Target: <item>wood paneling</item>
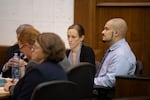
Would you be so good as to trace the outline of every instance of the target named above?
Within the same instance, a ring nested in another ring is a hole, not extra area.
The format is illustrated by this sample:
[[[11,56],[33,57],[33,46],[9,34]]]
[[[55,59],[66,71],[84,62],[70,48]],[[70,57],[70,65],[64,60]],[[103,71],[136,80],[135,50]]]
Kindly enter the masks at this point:
[[[1,45],[0,48],[0,69],[1,69],[3,62],[4,64],[4,59],[6,55],[7,50],[9,46]]]
[[[85,44],[95,47],[94,46],[94,45],[96,42],[97,41],[93,41],[95,37],[92,36],[95,34],[95,13],[96,7],[92,5],[96,5],[96,1],[95,0],[91,1],[93,0],[75,0],[74,5],[74,22],[77,23],[82,24],[85,30],[85,35],[86,33],[85,38],[85,42],[84,40]]]
[[[126,2],[124,3],[129,2],[150,2],[149,0],[95,0],[98,2],[96,3],[101,2],[124,2],[122,3]]]
[[[100,7],[104,6],[107,7],[105,6],[112,7],[124,7],[122,6],[127,7],[138,7],[136,6],[140,7],[143,7],[150,6],[150,3],[149,2],[145,3],[147,2],[139,2],[133,3],[135,2],[125,3],[127,2],[123,3],[118,2],[114,3],[102,3],[100,2],[95,5],[97,6],[102,6]]]
[[[75,0],[75,6],[74,10],[75,12],[74,21],[75,23],[79,23],[83,25],[86,31],[86,35],[85,42],[86,44],[92,46],[95,51],[96,56],[96,60],[101,60],[105,51],[106,50],[108,46],[105,44],[101,42],[102,38],[101,36],[101,32],[103,29],[105,22],[109,19],[115,17],[121,17],[125,19],[127,21],[129,30],[128,28],[127,36],[126,38],[130,45],[138,60],[141,60],[144,68],[143,73],[144,76],[150,76],[150,66],[149,68],[150,62],[149,60],[150,56],[150,46],[148,46],[148,43],[150,43],[150,27],[149,29],[150,23],[150,12],[149,14],[150,8],[150,1],[148,0],[100,0]]]
[[[129,29],[128,30],[127,36],[126,38],[129,43],[130,43],[131,47],[136,55],[137,57],[137,59],[141,60],[142,51],[143,45],[144,44],[142,40],[143,40],[145,32],[144,34],[143,30],[144,28],[144,24],[143,20],[139,20],[141,17],[144,18],[144,15],[142,11],[138,8],[134,8],[134,9],[131,7],[126,8],[122,7],[101,7],[103,8],[98,8],[97,11],[97,21],[96,26],[98,27],[96,31],[100,34],[103,29],[103,27],[106,21],[107,20],[113,17],[121,17],[125,19],[127,21]],[[99,45],[102,47],[99,49],[103,48],[104,44],[100,42],[99,42],[98,46]],[[100,38],[97,38],[97,42],[99,39]],[[138,26],[140,28],[137,28],[137,24]],[[138,17],[135,17],[136,16]]]
[[[115,95],[116,98],[130,97],[143,96],[150,96],[150,78],[146,77],[142,77],[130,76],[117,76],[116,79]],[[144,99],[147,100],[149,99]]]

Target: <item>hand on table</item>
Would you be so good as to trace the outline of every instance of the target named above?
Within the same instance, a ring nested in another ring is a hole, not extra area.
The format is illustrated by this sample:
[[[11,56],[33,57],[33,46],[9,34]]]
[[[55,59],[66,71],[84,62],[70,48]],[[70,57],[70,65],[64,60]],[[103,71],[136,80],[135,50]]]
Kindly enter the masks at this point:
[[[9,91],[9,87],[13,85],[16,85],[18,81],[18,79],[14,79],[16,80],[11,81],[13,80],[7,80],[7,81],[4,86],[4,90],[8,92]]]

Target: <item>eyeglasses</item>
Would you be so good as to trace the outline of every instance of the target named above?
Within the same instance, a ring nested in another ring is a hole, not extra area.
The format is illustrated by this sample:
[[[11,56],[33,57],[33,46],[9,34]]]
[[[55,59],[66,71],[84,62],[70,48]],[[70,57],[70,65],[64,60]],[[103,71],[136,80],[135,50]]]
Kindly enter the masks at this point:
[[[39,48],[41,48],[35,45],[33,45],[32,48],[32,50],[34,50]]]
[[[23,45],[19,48],[21,50],[27,45]]]

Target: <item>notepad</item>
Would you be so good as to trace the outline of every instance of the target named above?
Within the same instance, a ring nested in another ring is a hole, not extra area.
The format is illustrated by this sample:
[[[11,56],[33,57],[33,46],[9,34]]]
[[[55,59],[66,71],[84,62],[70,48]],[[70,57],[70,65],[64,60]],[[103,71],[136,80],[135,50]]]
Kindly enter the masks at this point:
[[[0,78],[0,87],[3,87],[6,82],[6,79],[4,78]]]
[[[4,87],[0,87],[0,91],[3,91],[4,89]]]

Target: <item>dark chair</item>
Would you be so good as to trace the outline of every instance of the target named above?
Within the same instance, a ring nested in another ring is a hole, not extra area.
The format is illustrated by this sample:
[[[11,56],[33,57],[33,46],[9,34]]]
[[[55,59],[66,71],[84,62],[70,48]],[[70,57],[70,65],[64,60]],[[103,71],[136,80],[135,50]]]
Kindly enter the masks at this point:
[[[98,86],[94,86],[93,92],[93,96],[94,100],[112,100],[114,98],[115,94],[115,87],[111,87],[113,88],[109,87]]]
[[[143,71],[143,66],[141,61],[139,60],[137,60],[136,65],[135,75],[141,75]]]
[[[95,65],[91,64],[87,62],[83,62],[74,66],[67,72],[68,78],[69,80],[74,82],[78,84],[79,86],[79,90],[80,90],[79,92],[81,100],[91,100],[92,98],[92,93],[94,81],[94,77],[95,75],[96,69]]]
[[[78,92],[79,90],[78,85],[76,83],[69,81],[48,81],[50,82],[45,82],[38,85],[34,90],[31,97],[31,100],[79,100],[79,92]]]

